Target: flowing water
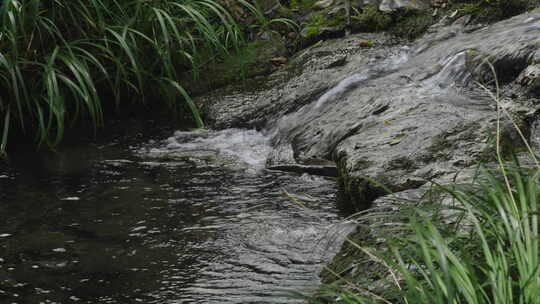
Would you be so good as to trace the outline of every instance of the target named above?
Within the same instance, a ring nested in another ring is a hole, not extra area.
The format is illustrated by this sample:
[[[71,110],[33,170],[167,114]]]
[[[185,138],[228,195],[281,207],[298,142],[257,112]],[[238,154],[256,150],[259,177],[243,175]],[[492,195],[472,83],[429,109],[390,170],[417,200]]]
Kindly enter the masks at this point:
[[[269,149],[267,136],[256,131],[242,130],[225,130],[218,132],[174,132],[174,136],[153,135],[152,139],[130,134],[116,137],[105,143],[84,143],[62,148],[55,154],[14,154],[9,165],[0,168],[0,303],[296,303],[288,295],[289,291],[309,292],[319,284],[317,275],[323,265],[336,251],[352,225],[341,221],[334,204],[336,190],[335,181],[314,176],[268,171],[264,166]]]

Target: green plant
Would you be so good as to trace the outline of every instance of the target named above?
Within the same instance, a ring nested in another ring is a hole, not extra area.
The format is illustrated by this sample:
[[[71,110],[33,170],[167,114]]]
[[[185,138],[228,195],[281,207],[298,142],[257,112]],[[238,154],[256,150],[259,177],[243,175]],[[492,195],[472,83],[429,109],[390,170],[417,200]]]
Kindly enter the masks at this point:
[[[289,7],[294,9],[297,8],[304,9],[308,9],[312,7],[318,0],[290,0],[289,3]]]
[[[361,14],[357,16],[352,16],[355,22],[355,26],[361,31],[380,31],[388,29],[393,23],[393,19],[391,14],[379,11],[377,6],[372,5],[368,5],[363,9]]]
[[[94,128],[103,126],[103,113],[108,109],[130,106],[132,100],[144,103],[153,98],[167,105],[175,112],[186,107],[199,127],[203,125],[198,109],[179,80],[181,74],[191,73],[195,76],[202,65],[209,63],[206,54],[213,53],[218,58],[244,43],[243,28],[218,0],[77,0],[73,1],[61,0],[4,0],[0,10],[0,114],[2,118],[0,125],[0,153],[4,152],[7,146],[10,129],[19,129],[27,133],[36,131],[38,143],[53,146],[60,142],[67,127],[78,120],[90,121]],[[257,24],[269,24],[257,7],[246,0],[238,0],[237,3],[256,16]],[[176,102],[183,99],[184,103]]]
[[[466,14],[470,14],[478,21],[487,22],[491,22],[514,16],[527,10],[530,5],[531,0],[477,0],[475,1],[461,0],[456,2],[461,10]]]
[[[407,211],[402,210],[400,216],[406,219],[399,224],[395,224],[396,215],[386,215],[386,222],[393,223],[391,228],[382,226],[376,227],[387,231],[378,231],[376,235],[383,236],[386,249],[375,249],[352,243],[374,263],[381,264],[386,295],[378,294],[345,278],[346,288],[328,288],[317,298],[307,298],[310,303],[459,303],[518,303],[522,304],[537,303],[540,295],[540,238],[539,229],[540,169],[522,168],[516,158],[515,164],[492,168],[482,168],[482,173],[473,185],[464,186],[454,185],[435,188],[453,199],[452,205],[442,206],[432,202],[422,208],[411,208],[412,214],[405,216]]]
[[[480,174],[469,184],[436,185],[426,193],[434,193],[423,200],[413,201],[414,205],[407,207],[408,201],[396,207],[402,208],[396,213],[365,212],[360,218],[367,223],[379,223],[372,233],[379,241],[371,241],[371,247],[352,241],[349,245],[355,247],[371,264],[378,264],[379,291],[373,291],[350,279],[343,277],[345,270],[328,270],[340,279],[342,285],[324,290],[320,296],[305,298],[311,303],[451,303],[483,304],[494,303],[511,303],[530,304],[537,303],[540,295],[540,216],[539,211],[540,189],[540,165],[524,135],[514,123],[517,132],[523,140],[533,164],[526,167],[521,165],[518,157],[514,155],[513,162],[509,163],[502,157],[500,120],[503,113],[510,117],[500,102],[499,87],[495,77],[496,93],[491,93],[486,86],[480,84],[491,96],[497,107],[496,155],[497,165],[489,167],[480,166]],[[488,64],[495,76],[494,66]],[[358,263],[364,266],[369,263]]]

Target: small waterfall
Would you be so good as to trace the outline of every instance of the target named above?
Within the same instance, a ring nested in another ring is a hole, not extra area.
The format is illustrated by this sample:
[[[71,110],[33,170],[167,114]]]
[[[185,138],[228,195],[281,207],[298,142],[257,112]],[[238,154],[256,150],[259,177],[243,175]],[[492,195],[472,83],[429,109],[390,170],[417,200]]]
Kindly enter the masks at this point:
[[[402,66],[409,61],[411,50],[408,46],[404,46],[395,54],[384,59],[375,59],[358,67],[355,73],[341,80],[317,99],[312,102],[305,105],[297,111],[284,116],[275,123],[271,123],[268,127],[268,134],[271,134],[271,142],[273,149],[270,155],[269,162],[272,165],[283,163],[291,164],[295,164],[293,149],[291,142],[297,128],[301,128],[320,116],[324,112],[341,103],[341,101],[346,99],[348,93],[372,80],[386,75]]]
[[[439,87],[439,88],[460,86],[461,87],[467,86],[473,78],[473,76],[467,66],[467,49],[451,56],[446,57],[439,63],[440,71],[425,81],[425,84],[430,87]]]
[[[322,95],[316,102],[314,108],[315,109],[319,108],[326,103],[330,101],[337,101],[341,99],[342,95],[351,90],[357,87],[367,80],[368,80],[370,75],[366,73],[367,74],[354,74],[346,78],[341,81],[334,87]]]
[[[184,155],[194,158],[201,156],[206,156],[211,155],[213,159],[223,164],[227,164],[231,167],[242,168],[249,172],[254,173],[264,169],[267,157],[271,149],[269,143],[269,136],[255,130],[231,129],[212,132],[206,130],[188,131],[176,131],[173,136],[168,138],[157,146],[153,145],[148,146],[140,150],[139,154],[144,157],[150,157],[156,159],[174,156],[178,158]]]

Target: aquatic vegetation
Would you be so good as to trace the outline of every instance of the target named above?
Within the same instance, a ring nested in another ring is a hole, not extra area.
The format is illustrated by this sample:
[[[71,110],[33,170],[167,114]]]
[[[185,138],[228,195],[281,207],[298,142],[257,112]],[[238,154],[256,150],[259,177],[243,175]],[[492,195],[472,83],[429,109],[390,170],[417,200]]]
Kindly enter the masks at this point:
[[[94,128],[102,126],[104,112],[141,103],[163,103],[175,112],[186,110],[190,113],[198,126],[204,125],[197,107],[191,100],[187,90],[179,80],[182,74],[190,73],[196,77],[200,67],[222,57],[245,42],[243,30],[245,26],[238,23],[226,7],[216,0],[165,0],[153,1],[131,0],[48,1],[36,0],[4,0],[0,10],[0,99],[0,152],[4,152],[7,147],[10,130],[17,129],[36,135],[38,143],[53,146],[60,142],[66,129],[77,121],[90,121]],[[266,27],[274,21],[267,20],[257,7],[248,1],[238,0],[237,4],[254,17],[253,26]],[[208,53],[213,55],[209,62]]]

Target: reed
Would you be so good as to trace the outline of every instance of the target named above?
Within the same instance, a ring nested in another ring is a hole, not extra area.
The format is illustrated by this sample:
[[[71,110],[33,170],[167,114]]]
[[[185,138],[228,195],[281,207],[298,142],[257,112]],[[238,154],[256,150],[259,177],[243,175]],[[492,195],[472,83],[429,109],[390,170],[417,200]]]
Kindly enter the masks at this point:
[[[245,25],[239,25],[225,6],[218,0],[4,0],[0,9],[0,118],[0,153],[5,153],[11,128],[16,128],[35,135],[39,144],[46,144],[52,147],[60,142],[67,127],[79,119],[89,120],[95,128],[102,126],[104,109],[118,107],[130,107],[132,100],[143,103],[151,99],[166,104],[173,110],[188,109],[199,128],[203,126],[202,118],[186,89],[179,80],[180,74],[188,72],[194,74],[207,59],[200,54],[215,54],[217,58],[240,46],[244,41]],[[266,27],[271,21],[265,19],[256,5],[244,0],[237,0],[244,10],[254,15],[257,25]]]

